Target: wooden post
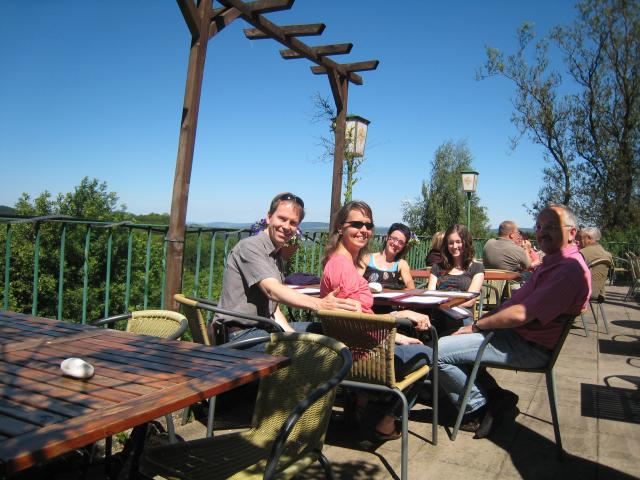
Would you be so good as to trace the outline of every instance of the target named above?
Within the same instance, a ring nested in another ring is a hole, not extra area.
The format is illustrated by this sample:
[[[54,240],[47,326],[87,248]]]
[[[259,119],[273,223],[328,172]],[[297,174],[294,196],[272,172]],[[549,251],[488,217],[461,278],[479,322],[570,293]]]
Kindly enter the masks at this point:
[[[187,207],[200,100],[207,47],[209,38],[208,34],[211,15],[211,1],[201,1],[196,12],[192,10],[191,23],[187,21],[192,34],[192,42],[190,51],[177,156],[168,233],[166,239],[167,243],[166,282],[164,294],[164,302],[165,308],[177,311],[179,307],[173,298],[174,294],[181,292],[183,258],[184,252]]]
[[[335,215],[340,208],[341,204],[341,192],[343,177],[344,156],[345,148],[346,119],[348,98],[348,90],[349,80],[334,70],[328,70],[328,76],[332,92],[336,106],[336,117],[334,155],[330,216],[329,221],[330,225],[329,234],[333,231]]]

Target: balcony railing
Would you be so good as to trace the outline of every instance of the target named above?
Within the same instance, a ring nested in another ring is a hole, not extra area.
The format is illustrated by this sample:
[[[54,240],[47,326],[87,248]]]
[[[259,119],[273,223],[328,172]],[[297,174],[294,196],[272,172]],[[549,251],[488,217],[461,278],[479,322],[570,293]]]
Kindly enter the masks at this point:
[[[0,289],[2,309],[19,311],[84,323],[95,318],[137,309],[164,308],[164,297],[166,266],[166,225],[95,221],[68,217],[32,217],[4,216],[0,219],[0,245],[4,245],[4,254],[0,258]],[[189,225],[186,233],[182,291],[191,295],[215,299],[219,297],[223,273],[228,253],[238,240],[250,234],[247,228],[238,230]],[[302,272],[321,274],[321,262],[326,232],[307,232],[298,250],[287,264],[287,273]],[[421,239],[420,243],[410,250],[407,260],[412,268],[422,268],[430,245],[429,239]],[[622,256],[626,251],[640,251],[640,244],[612,243],[603,245],[616,256]],[[376,252],[385,238],[381,235],[375,235],[371,243],[371,250]],[[476,257],[481,257],[485,239],[475,239]]]

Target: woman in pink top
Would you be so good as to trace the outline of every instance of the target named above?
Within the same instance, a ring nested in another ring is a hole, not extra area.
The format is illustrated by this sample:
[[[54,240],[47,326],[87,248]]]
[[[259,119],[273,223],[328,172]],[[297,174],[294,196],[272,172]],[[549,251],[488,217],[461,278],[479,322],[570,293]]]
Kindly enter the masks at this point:
[[[372,313],[373,297],[367,282],[362,275],[365,267],[362,260],[366,253],[366,249],[374,228],[371,209],[365,202],[353,201],[344,205],[337,213],[333,230],[326,246],[323,261],[324,268],[321,280],[321,298],[339,289],[335,295],[339,298],[346,298],[358,300],[364,313]],[[418,368],[431,363],[431,349],[415,338],[397,333],[394,365],[397,379],[399,380]],[[395,413],[399,406],[395,404],[376,425],[376,436],[378,440],[398,439],[401,435],[395,424]],[[427,330],[430,324],[428,316],[408,310],[392,311],[391,315],[410,319],[418,330]],[[414,388],[408,389],[405,394],[411,406],[417,398],[419,384]],[[360,396],[358,408],[362,411],[366,405],[364,396]]]

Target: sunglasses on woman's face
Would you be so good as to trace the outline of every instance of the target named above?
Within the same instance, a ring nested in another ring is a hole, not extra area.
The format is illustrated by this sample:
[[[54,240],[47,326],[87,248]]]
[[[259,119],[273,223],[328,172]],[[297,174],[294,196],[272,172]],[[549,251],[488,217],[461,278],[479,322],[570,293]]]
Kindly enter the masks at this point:
[[[364,226],[367,230],[371,230],[374,228],[374,224],[372,222],[352,221],[348,221],[350,222],[345,222],[345,225],[348,225],[353,227],[357,229],[361,229]]]

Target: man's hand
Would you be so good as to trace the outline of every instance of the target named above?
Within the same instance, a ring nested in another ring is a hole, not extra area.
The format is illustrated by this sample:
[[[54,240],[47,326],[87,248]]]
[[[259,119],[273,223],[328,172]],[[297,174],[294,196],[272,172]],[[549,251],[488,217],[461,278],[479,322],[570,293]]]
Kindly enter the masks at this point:
[[[342,310],[356,312],[361,312],[362,310],[361,304],[359,301],[351,299],[345,299],[337,298],[337,294],[339,293],[340,289],[338,288],[328,294],[320,300],[319,310]]]
[[[419,313],[411,310],[399,310],[390,313],[393,317],[406,318],[412,321],[416,330],[421,331],[428,330],[431,324],[430,320],[428,315]]]
[[[409,337],[399,333],[396,333],[395,342],[396,344],[401,345],[418,344],[422,344],[422,343],[419,339],[411,337]]]
[[[461,327],[456,331],[452,333],[452,335],[465,334],[474,333],[473,330],[473,325],[466,325],[468,326],[463,326]]]

